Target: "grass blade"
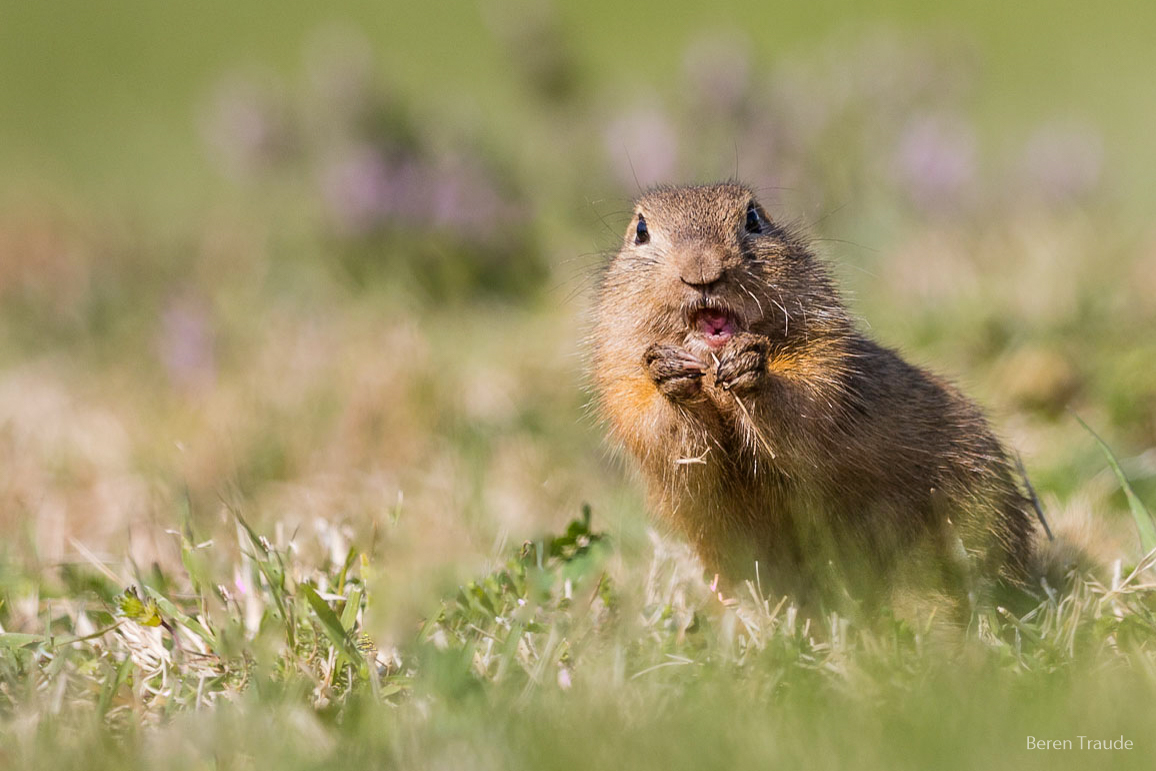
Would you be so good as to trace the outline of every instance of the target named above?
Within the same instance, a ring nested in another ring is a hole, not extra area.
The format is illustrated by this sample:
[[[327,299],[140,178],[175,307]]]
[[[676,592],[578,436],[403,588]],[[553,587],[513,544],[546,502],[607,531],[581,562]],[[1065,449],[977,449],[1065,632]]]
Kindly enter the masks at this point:
[[[324,599],[320,597],[312,587],[306,584],[301,584],[298,589],[303,593],[322,626],[323,630],[340,653],[344,655],[359,671],[364,664],[364,658],[343,626],[340,619]]]
[[[184,613],[169,600],[151,587],[145,586],[145,591],[156,603],[162,613],[201,638],[211,650],[216,650],[217,643],[215,635],[207,628],[199,622]]]
[[[20,648],[34,644],[45,642],[48,639],[43,635],[15,633],[5,633],[0,635],[0,649],[7,649]]]
[[[360,608],[362,593],[359,588],[355,587],[350,590],[340,621],[342,628],[351,634],[356,621],[357,614]]]
[[[1111,449],[1089,425],[1073,412],[1073,416],[1095,440],[1106,457],[1120,484],[1127,498],[1131,513],[1139,533],[1142,551],[1146,554],[1156,548],[1156,522],[1151,513],[1135,493],[1122,470],[1117,459]]]

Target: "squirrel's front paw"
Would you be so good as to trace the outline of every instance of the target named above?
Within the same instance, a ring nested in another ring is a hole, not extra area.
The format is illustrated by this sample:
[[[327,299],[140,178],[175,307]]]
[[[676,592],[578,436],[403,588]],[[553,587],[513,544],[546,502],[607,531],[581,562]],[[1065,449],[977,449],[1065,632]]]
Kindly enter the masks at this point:
[[[715,382],[721,389],[735,393],[749,392],[758,386],[766,376],[766,364],[769,347],[769,343],[766,338],[748,333],[743,333],[732,338],[719,356],[715,374]]]
[[[685,349],[677,346],[655,343],[648,348],[643,357],[643,365],[660,392],[673,400],[680,401],[692,400],[701,394],[701,383],[705,370],[702,362]]]

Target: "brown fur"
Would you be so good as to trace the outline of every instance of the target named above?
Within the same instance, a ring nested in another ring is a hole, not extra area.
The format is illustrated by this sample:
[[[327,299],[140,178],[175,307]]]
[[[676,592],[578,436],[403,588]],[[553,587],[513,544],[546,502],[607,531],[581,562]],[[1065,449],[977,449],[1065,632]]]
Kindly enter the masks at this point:
[[[1023,586],[1031,558],[1034,522],[1007,455],[977,407],[950,384],[869,340],[855,328],[826,270],[801,238],[770,220],[744,185],[657,188],[640,197],[623,246],[607,267],[600,286],[592,344],[592,373],[601,411],[614,438],[636,459],[646,482],[651,509],[691,541],[707,569],[733,581],[758,574],[764,586],[806,599],[842,596],[895,598],[895,587],[917,585],[928,594],[975,597],[996,584]],[[716,308],[733,322],[733,337],[715,349],[695,325],[695,308]],[[650,241],[635,244],[639,213],[645,217]],[[749,205],[755,205],[761,233],[747,232]]]

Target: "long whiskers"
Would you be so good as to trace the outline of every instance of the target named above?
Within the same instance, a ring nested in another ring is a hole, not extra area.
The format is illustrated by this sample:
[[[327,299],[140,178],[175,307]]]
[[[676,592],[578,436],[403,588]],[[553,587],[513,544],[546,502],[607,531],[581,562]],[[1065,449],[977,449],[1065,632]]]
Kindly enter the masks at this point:
[[[791,316],[790,315],[782,301],[782,296],[779,292],[779,301],[771,300],[784,314],[784,337],[789,336],[789,324]]]
[[[761,303],[757,296],[749,290],[749,288],[740,279],[738,282],[739,287],[753,299],[759,309],[760,317],[764,316],[765,312]]]

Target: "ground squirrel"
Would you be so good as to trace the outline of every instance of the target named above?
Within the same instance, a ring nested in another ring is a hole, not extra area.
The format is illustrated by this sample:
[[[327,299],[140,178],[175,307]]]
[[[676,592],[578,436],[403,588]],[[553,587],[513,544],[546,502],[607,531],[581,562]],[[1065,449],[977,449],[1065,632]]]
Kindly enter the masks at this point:
[[[747,186],[730,184],[656,188],[638,199],[623,245],[607,266],[599,288],[592,340],[592,377],[600,410],[613,436],[638,462],[646,481],[651,508],[691,542],[707,569],[733,581],[757,574],[764,586],[808,601],[836,595],[896,599],[895,588],[917,585],[929,592],[974,601],[997,587],[1023,587],[1029,582],[1036,525],[1030,500],[1020,489],[1015,467],[977,406],[952,385],[867,338],[855,327],[825,267],[799,235],[770,218]]]

